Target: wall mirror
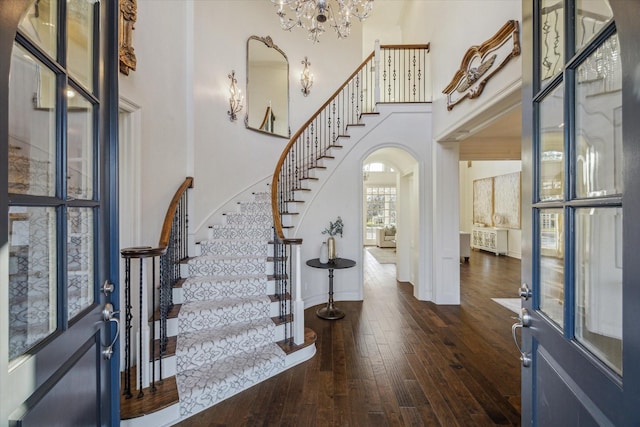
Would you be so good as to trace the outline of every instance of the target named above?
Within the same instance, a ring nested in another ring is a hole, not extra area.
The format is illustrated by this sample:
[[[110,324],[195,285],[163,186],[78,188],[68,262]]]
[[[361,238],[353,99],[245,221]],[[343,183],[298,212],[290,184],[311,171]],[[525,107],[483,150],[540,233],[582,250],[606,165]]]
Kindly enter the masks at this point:
[[[289,119],[289,63],[286,55],[272,40],[269,36],[265,37],[251,36],[247,42],[247,94],[245,124],[247,128],[277,136],[290,138]]]

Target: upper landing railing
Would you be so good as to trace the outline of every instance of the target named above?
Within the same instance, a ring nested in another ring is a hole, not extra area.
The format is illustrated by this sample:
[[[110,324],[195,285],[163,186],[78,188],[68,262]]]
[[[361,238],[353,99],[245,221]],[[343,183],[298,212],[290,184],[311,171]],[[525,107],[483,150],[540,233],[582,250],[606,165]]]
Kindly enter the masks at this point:
[[[323,166],[318,162],[327,156],[330,148],[339,146],[337,139],[346,135],[348,126],[358,124],[362,115],[375,112],[375,108],[378,103],[422,103],[431,101],[431,96],[427,88],[427,80],[429,44],[419,45],[376,45],[375,49],[327,101],[320,108],[293,136],[284,150],[274,171],[271,189],[272,193],[272,207],[276,239],[285,240],[281,215],[288,213],[288,204],[295,200],[294,192],[302,188],[302,182],[310,177],[310,171]]]

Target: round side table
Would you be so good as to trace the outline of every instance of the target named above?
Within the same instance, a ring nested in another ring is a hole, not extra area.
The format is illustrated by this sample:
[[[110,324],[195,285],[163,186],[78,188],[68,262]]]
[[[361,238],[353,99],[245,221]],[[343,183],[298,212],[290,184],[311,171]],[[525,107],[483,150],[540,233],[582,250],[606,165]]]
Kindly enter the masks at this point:
[[[311,267],[325,269],[329,270],[329,299],[326,307],[319,308],[316,313],[318,317],[329,320],[334,320],[343,318],[346,314],[342,311],[334,306],[333,291],[333,281],[334,275],[333,273],[334,269],[344,269],[353,267],[357,264],[354,260],[339,258],[336,259],[327,263],[321,263],[319,258],[307,260],[306,264]]]

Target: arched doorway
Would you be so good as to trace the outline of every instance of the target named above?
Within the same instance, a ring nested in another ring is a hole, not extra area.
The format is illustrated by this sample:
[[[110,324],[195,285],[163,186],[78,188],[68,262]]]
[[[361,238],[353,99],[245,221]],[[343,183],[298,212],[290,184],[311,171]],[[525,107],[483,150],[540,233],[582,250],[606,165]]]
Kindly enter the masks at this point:
[[[365,248],[369,248],[370,252],[380,254],[377,258],[380,262],[396,264],[396,280],[413,283],[417,287],[419,274],[419,248],[417,240],[413,237],[418,235],[419,204],[418,163],[414,156],[402,148],[394,147],[377,148],[362,160],[362,209],[363,215],[362,240]]]

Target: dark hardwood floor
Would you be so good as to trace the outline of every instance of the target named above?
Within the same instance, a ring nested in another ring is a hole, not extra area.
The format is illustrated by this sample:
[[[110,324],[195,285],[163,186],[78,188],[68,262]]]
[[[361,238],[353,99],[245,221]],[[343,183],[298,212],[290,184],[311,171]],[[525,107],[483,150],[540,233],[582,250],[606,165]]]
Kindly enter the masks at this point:
[[[437,306],[432,303],[417,301],[412,295],[412,285],[395,281],[395,264],[379,264],[365,250],[365,278],[364,301],[335,303],[347,313],[343,319],[335,321],[322,320],[315,315],[316,306],[305,310],[306,325],[317,333],[317,353],[314,358],[245,391],[178,424],[183,427],[198,426],[483,426],[520,424],[520,371],[519,356],[511,336],[512,312],[492,301],[493,297],[503,298],[516,297],[520,282],[520,260],[473,251],[469,263],[461,264],[461,306]]]

